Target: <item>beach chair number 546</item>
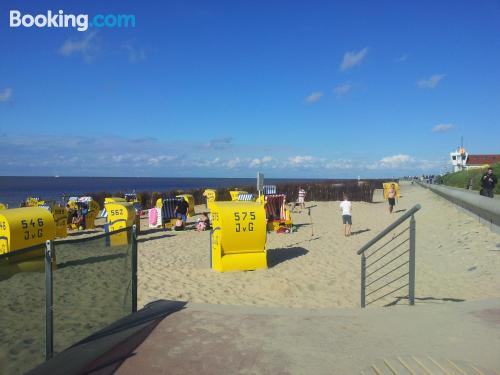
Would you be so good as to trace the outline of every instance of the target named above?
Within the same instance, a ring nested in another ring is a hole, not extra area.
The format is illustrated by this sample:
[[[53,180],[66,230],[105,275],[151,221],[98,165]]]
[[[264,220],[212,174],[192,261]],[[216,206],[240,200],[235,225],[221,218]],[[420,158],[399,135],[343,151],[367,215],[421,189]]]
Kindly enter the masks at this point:
[[[39,238],[43,237],[43,227],[44,223],[42,218],[38,218],[37,220],[30,219],[29,224],[27,220],[21,220],[21,224],[23,229],[24,229],[24,240],[29,240],[30,238],[33,239],[37,237]],[[38,225],[38,229],[35,233],[31,233],[29,229],[29,225],[30,226],[34,228]]]
[[[236,223],[236,227],[235,228],[236,232],[250,232],[254,230],[254,225],[253,221],[256,219],[255,212],[234,212],[234,219]],[[250,221],[245,227],[245,223],[240,223],[247,220],[247,217]]]

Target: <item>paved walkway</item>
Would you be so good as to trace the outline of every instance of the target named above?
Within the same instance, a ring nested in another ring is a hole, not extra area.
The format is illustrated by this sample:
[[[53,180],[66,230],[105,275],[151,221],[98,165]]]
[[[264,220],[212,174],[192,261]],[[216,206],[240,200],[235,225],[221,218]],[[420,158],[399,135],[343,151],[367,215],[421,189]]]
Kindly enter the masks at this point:
[[[415,307],[399,306],[388,308],[348,309],[325,309],[315,310],[188,304],[186,308],[165,318],[149,336],[119,368],[116,373],[120,375],[151,374],[215,375],[226,374],[342,374],[369,373],[372,364],[381,363],[388,358],[434,358],[439,364],[449,359],[463,368],[470,364],[485,374],[500,374],[500,299],[478,301],[436,304],[431,299]]]

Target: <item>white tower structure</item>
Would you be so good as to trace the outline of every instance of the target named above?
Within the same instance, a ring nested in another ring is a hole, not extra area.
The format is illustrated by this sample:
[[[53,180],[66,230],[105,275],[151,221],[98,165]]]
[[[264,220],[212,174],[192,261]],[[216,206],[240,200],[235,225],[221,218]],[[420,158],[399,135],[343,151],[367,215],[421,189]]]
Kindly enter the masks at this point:
[[[457,151],[453,152],[450,153],[451,162],[453,167],[453,171],[455,172],[467,169],[466,167],[467,157],[468,159],[468,154],[464,148],[463,146],[457,149]]]

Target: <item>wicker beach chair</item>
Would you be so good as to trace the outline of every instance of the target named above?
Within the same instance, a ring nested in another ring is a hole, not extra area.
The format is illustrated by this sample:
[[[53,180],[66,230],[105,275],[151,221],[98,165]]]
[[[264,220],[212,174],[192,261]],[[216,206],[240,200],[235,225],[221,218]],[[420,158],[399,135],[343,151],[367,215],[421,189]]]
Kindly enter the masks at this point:
[[[274,194],[265,196],[265,200],[266,218],[268,222],[268,230],[272,231],[276,231],[282,227],[291,228],[292,222],[289,210],[286,207],[286,196],[283,194]]]
[[[176,225],[173,222],[176,218],[175,210],[176,208],[183,199],[184,198],[167,198],[162,200],[162,223],[165,227],[169,228],[173,225]]]

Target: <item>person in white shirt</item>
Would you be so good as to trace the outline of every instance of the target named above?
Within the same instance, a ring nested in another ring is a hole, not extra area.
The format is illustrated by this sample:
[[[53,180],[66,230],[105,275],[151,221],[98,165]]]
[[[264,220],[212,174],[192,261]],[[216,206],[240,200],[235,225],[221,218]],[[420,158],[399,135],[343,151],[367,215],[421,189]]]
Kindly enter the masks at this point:
[[[352,205],[348,198],[347,194],[344,194],[344,200],[340,203],[340,207],[342,212],[342,216],[344,227],[344,234],[346,237],[351,235],[352,217]]]
[[[298,196],[298,200],[300,212],[299,210],[300,213],[302,209],[305,209],[305,201],[306,191],[301,187],[299,187]]]

